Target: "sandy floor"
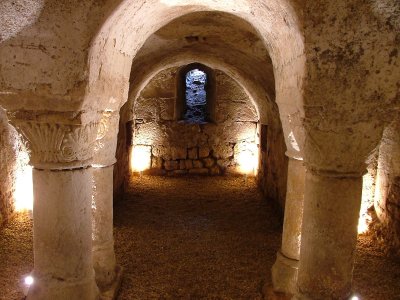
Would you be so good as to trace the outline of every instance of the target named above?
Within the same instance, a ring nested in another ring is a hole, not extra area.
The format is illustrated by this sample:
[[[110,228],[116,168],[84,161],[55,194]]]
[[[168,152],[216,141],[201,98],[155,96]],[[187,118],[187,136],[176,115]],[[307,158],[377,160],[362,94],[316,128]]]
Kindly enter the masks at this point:
[[[134,178],[124,200],[115,204],[115,244],[118,261],[124,268],[124,277],[119,297],[120,300],[131,299],[262,299],[262,285],[270,283],[270,269],[275,259],[275,254],[280,245],[281,225],[278,214],[272,205],[262,199],[253,181],[244,182],[243,178],[168,178],[143,176]],[[376,300],[400,299],[400,261],[388,258],[377,248],[368,236],[359,237],[354,274],[354,289],[361,299]],[[0,299],[21,299],[22,295],[18,287],[18,281],[22,274],[29,272],[33,266],[32,253],[31,223],[28,217],[21,215],[0,231]]]
[[[119,299],[261,299],[263,283],[270,280],[270,269],[274,261],[274,257],[280,243],[280,225],[277,215],[269,205],[264,201],[256,190],[252,180],[245,184],[243,178],[228,179],[222,178],[158,178],[155,182],[147,177],[133,179],[130,190],[124,202],[120,202],[115,209],[116,246],[118,259],[125,268],[125,275]]]
[[[18,300],[23,298],[22,290],[20,289],[19,284],[23,279],[23,275],[32,271],[33,265],[33,253],[32,222],[27,214],[18,214],[13,220],[0,230],[0,299],[5,300]]]

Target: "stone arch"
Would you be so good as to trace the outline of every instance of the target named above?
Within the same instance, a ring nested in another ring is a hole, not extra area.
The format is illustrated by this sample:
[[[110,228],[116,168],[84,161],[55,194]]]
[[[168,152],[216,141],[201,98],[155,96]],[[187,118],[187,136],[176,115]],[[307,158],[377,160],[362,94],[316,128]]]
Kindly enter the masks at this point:
[[[196,62],[203,64],[211,68],[220,70],[229,76],[245,91],[256,110],[260,125],[264,124],[268,124],[269,131],[268,140],[277,142],[270,148],[271,153],[279,153],[274,164],[284,166],[278,170],[274,168],[274,173],[260,174],[264,181],[261,185],[263,186],[266,196],[275,199],[283,206],[285,202],[287,169],[286,168],[287,162],[284,154],[286,150],[285,144],[283,138],[282,126],[279,116],[278,107],[274,101],[275,95],[273,87],[275,81],[260,81],[258,77],[258,73],[253,77],[247,72],[231,64],[223,58],[215,59],[215,55],[205,52],[201,49],[197,51],[191,49],[186,51],[177,52],[167,50],[167,54],[159,49],[156,53],[152,53],[147,57],[141,55],[139,60],[134,62],[131,73],[135,75],[130,83],[129,102],[124,105],[121,114],[121,119],[123,123],[132,119],[132,111],[133,103],[140,93],[156,74],[168,68],[178,67]],[[277,188],[267,188],[279,177]],[[123,164],[118,163],[118,168],[123,168]],[[269,70],[273,77],[272,66]],[[120,128],[126,128],[122,124]],[[249,61],[250,66],[253,62]]]
[[[136,98],[140,92],[156,74],[164,69],[192,63],[195,59],[198,62],[211,68],[220,69],[231,77],[243,88],[253,101],[255,107],[260,120],[267,122],[268,117],[266,108],[260,109],[259,102],[255,102],[254,100],[259,98],[266,102],[269,101],[268,94],[259,87],[253,82],[244,80],[246,75],[233,67],[223,62],[213,62],[208,60],[206,55],[195,52],[188,56],[183,53],[175,55],[171,55],[168,57],[155,57],[153,64],[149,64],[147,68],[143,68],[140,63],[134,70],[142,69],[144,71],[132,81],[130,87],[130,91],[129,93],[131,98]]]
[[[304,75],[304,64],[303,41],[299,22],[292,6],[286,1],[274,1],[268,4],[262,3],[251,3],[245,0],[234,1],[230,4],[211,1],[184,1],[170,1],[164,0],[156,3],[139,5],[135,4],[131,1],[126,1],[115,10],[103,25],[93,42],[89,60],[89,88],[83,104],[83,109],[96,109],[105,108],[116,110],[126,101],[128,93],[127,81],[132,60],[146,40],[148,36],[173,20],[188,13],[203,11],[217,11],[231,14],[249,23],[255,28],[272,58],[276,80],[276,101],[279,108],[289,156],[302,157],[301,151],[303,140],[302,116],[304,115],[301,88]],[[109,82],[113,82],[113,88],[107,88]],[[283,46],[288,51],[280,51]],[[142,19],[149,20],[143,24]],[[152,17],[146,19],[149,13]],[[129,34],[135,31],[135,35]]]

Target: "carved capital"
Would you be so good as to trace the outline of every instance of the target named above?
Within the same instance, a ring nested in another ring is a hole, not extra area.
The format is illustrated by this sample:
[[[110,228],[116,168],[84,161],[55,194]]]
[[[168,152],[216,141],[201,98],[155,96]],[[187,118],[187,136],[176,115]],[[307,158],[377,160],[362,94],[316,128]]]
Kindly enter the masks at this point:
[[[65,169],[88,166],[92,158],[97,136],[98,121],[97,120],[97,113],[87,113],[83,112],[73,113],[58,113],[17,111],[19,112],[8,112],[9,120],[17,129],[22,136],[30,153],[30,164],[37,168],[50,169]]]
[[[101,115],[101,119],[100,119],[97,133],[97,137],[95,145],[95,152],[93,162],[93,166],[99,166],[103,167],[112,165],[116,162],[115,155],[116,148],[117,144],[117,137],[119,126],[119,111],[104,111]]]

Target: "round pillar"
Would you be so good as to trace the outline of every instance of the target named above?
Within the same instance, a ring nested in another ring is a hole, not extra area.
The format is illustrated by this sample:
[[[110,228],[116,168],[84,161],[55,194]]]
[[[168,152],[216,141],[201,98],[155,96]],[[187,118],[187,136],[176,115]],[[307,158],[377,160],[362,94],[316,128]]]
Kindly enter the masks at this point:
[[[93,167],[93,193],[92,212],[93,222],[92,226],[93,230],[93,263],[96,274],[96,282],[101,289],[105,288],[110,285],[114,281],[116,274],[116,260],[114,250],[113,227],[113,166],[109,166],[103,168]]]
[[[117,145],[117,138],[119,126],[119,111],[104,111],[102,115],[97,135],[95,150],[92,167],[93,167],[93,189],[92,200],[93,258],[93,263],[95,271],[95,277],[98,286],[103,293],[112,294],[116,294],[121,280],[121,268],[117,266],[114,249],[113,228],[113,170],[115,161],[115,153]]]
[[[91,215],[91,173],[89,168],[81,169],[56,171],[50,170],[40,170],[33,168],[34,205],[33,209],[34,227],[34,269],[33,274],[34,282],[30,288],[27,299],[31,300],[76,299],[97,299],[98,292],[94,277],[92,264]]]
[[[304,190],[305,180],[305,168],[302,160],[298,160],[293,158],[289,158],[288,171],[287,188],[284,219],[281,250],[277,254],[277,259],[272,268],[272,278],[274,290],[288,294],[292,294],[296,293],[298,268],[300,256],[301,228],[303,213]]]
[[[71,113],[22,111],[9,112],[10,121],[22,135],[30,151],[30,163],[33,167],[33,188],[34,198],[33,213],[34,269],[32,273],[33,281],[29,288],[27,300],[69,300],[73,299],[90,300],[98,299],[99,293],[95,280],[92,253],[92,216],[91,212],[92,194],[92,170],[90,166],[95,143],[98,124],[98,117],[97,112],[75,112]]]
[[[354,255],[357,238],[357,227],[361,201],[362,185],[362,174],[354,174],[319,172],[308,170],[306,174],[304,209],[303,217],[301,247],[298,280],[298,299],[346,299],[350,296],[353,268]]]

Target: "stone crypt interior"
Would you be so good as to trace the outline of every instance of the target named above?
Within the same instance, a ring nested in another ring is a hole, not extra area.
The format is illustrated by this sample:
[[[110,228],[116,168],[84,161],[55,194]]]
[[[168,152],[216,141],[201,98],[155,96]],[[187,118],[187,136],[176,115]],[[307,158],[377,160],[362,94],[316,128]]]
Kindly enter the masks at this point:
[[[86,0],[2,0],[0,7],[0,299],[54,300],[133,299],[400,299],[400,2],[393,0],[320,0],[316,1],[294,0]]]

